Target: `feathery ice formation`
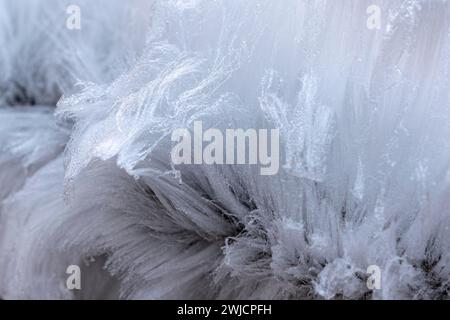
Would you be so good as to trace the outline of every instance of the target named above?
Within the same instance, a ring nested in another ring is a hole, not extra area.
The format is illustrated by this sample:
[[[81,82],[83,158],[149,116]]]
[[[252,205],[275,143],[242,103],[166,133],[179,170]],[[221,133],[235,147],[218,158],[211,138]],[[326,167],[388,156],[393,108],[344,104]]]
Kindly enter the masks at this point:
[[[190,0],[178,1],[112,0],[80,1],[82,30],[65,29],[67,0],[14,1],[0,0],[0,293],[1,298],[70,299],[120,298],[127,299],[448,299],[450,282],[450,63],[450,2],[417,0],[326,1],[286,0]],[[178,128],[189,128],[200,119],[206,128],[280,128],[281,166],[278,175],[260,176],[258,168],[246,165],[175,165],[171,163],[171,133]],[[81,266],[82,291],[66,289],[67,266]],[[378,265],[383,275],[380,290],[367,289],[367,266]],[[367,29],[367,7],[374,4],[381,8],[381,30]]]

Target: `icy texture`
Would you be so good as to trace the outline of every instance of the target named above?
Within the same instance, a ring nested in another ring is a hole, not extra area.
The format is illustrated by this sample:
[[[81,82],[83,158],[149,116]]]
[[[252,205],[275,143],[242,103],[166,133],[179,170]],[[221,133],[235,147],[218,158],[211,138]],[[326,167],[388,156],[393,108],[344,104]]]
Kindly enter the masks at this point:
[[[74,85],[81,81],[93,81],[99,84],[109,81],[120,74],[142,48],[145,43],[145,33],[150,24],[151,18],[149,11],[154,2],[145,0],[130,0],[128,5],[124,6],[122,0],[81,0],[77,1],[65,0],[0,0],[0,93],[0,103],[19,104],[55,104],[63,91],[68,92],[72,91]],[[65,11],[73,3],[86,10],[81,9],[81,30],[70,30],[65,26],[70,14]]]
[[[124,8],[112,3],[88,21],[96,31],[90,42],[71,43],[80,52],[80,60],[69,58],[67,68],[79,74],[79,85],[75,87],[56,59],[39,74],[39,84],[65,91],[56,111],[59,125],[41,109],[0,109],[0,140],[5,147],[0,155],[1,214],[0,255],[0,295],[6,298],[80,298],[119,297],[130,299],[157,298],[308,299],[448,299],[450,275],[450,98],[450,2],[409,0],[355,1],[188,0],[184,1],[157,1],[151,8],[136,0],[125,6],[142,14],[143,25],[152,21],[147,34],[135,26],[108,31],[111,16]],[[172,165],[170,134],[175,128],[192,127],[194,120],[202,120],[205,128],[280,128],[283,167],[276,176],[260,176],[258,168],[251,166]],[[65,267],[82,262],[89,279],[78,297],[65,289]],[[367,7],[375,3],[382,9],[382,30],[366,29]],[[382,272],[381,290],[370,291],[366,285],[368,265],[378,265]],[[2,46],[3,63],[14,74],[27,66]],[[46,43],[54,38],[38,34],[18,41],[16,46],[26,46],[35,41]],[[21,10],[33,15],[40,10],[59,16],[50,4]],[[99,7],[86,1],[81,12],[95,12]],[[117,66],[116,59],[129,55],[137,59]],[[64,154],[60,153],[67,129],[71,135]],[[130,39],[130,44],[116,46],[113,37]],[[40,99],[54,98],[53,92],[39,90]],[[44,34],[66,32],[50,25]],[[8,176],[19,162],[17,180]],[[57,37],[59,46],[69,45],[65,37]],[[34,89],[38,79],[23,84]],[[11,26],[5,21],[0,36]],[[24,139],[29,134],[47,138]],[[45,61],[49,55],[34,54]],[[73,53],[61,53],[61,60]]]
[[[52,109],[44,107],[36,107],[33,109],[26,107],[19,107],[15,108],[0,108],[0,166],[5,169],[0,171],[0,178],[2,182],[2,187],[0,191],[0,199],[3,199],[23,186],[24,182],[46,164],[55,158],[59,157],[65,146],[70,132],[66,126],[57,126],[52,113]]]

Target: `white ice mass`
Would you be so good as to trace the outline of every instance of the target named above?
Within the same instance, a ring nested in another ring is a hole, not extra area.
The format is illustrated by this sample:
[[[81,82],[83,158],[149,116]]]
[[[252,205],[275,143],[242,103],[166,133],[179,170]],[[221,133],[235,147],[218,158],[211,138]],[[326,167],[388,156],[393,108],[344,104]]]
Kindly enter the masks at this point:
[[[448,299],[450,290],[450,0],[14,0],[0,0],[0,299]],[[178,128],[192,128],[194,121],[202,121],[204,128],[280,129],[280,169],[277,175],[263,177],[253,165],[176,165],[171,162],[172,132]],[[71,264],[81,267],[81,290],[67,290],[67,269]],[[380,289],[367,288],[367,267],[375,265],[381,269]],[[68,5],[80,6],[80,29],[67,29]],[[379,8],[379,28],[370,28],[371,6]]]

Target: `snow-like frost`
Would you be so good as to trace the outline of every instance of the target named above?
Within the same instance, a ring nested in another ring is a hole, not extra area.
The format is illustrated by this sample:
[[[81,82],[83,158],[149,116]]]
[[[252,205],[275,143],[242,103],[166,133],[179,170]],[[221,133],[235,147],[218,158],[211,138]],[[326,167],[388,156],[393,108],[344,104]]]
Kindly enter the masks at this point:
[[[75,84],[82,81],[94,81],[99,84],[110,81],[119,75],[127,65],[133,61],[145,43],[145,33],[151,23],[151,9],[154,1],[138,0],[130,0],[128,5],[124,6],[121,0],[99,0],[93,1],[85,0],[75,1],[81,10],[81,30],[70,30],[65,26],[70,14],[65,10],[75,3],[69,0],[38,0],[34,1],[24,0],[0,0],[0,65],[1,69],[0,82],[0,103],[19,104],[55,104],[63,92],[71,92]]]
[[[136,0],[125,5],[114,2],[103,8],[102,2],[82,1],[83,27],[93,31],[72,41],[70,32],[46,24],[33,36],[9,20],[17,15],[34,16],[42,12],[59,19],[58,6],[40,4],[39,8],[3,2],[0,42],[8,43],[8,30],[17,29],[20,35],[13,46],[0,46],[0,65],[10,72],[1,79],[0,88],[19,83],[41,101],[53,101],[62,92],[56,111],[57,122],[44,108],[0,108],[0,215],[0,295],[6,298],[144,298],[319,299],[448,299],[450,272],[450,102],[450,1],[376,0],[382,11],[382,30],[368,30],[366,8],[375,1],[237,0],[155,1],[152,5]],[[276,176],[261,176],[253,165],[173,165],[170,159],[172,130],[191,126],[201,119],[205,128],[280,128],[282,166]],[[65,267],[80,263],[89,280],[79,295],[65,289]],[[378,265],[382,272],[381,289],[372,291],[366,286],[367,266]],[[46,62],[41,70],[33,61],[16,55],[35,43],[43,44],[42,51],[31,50],[34,58]],[[110,18],[135,13],[136,24],[122,24]],[[61,52],[44,49],[53,42],[67,50]],[[9,88],[0,98],[7,102],[14,90]]]

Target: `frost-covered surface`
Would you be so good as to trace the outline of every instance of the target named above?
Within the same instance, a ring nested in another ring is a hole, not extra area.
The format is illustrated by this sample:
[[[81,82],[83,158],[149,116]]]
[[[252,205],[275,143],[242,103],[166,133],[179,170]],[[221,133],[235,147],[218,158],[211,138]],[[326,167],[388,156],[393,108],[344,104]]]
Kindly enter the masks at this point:
[[[0,103],[15,104],[56,104],[62,92],[71,92],[75,84],[82,81],[92,81],[98,84],[107,83],[120,74],[124,68],[142,49],[145,44],[145,34],[150,18],[149,10],[152,8],[153,2],[144,0],[130,0],[125,7],[122,0],[73,0],[0,0],[0,88],[1,92]],[[66,27],[66,8],[75,3],[82,8],[82,24],[83,32],[74,32]]]
[[[83,29],[76,31],[64,29],[66,1],[0,1],[0,100],[4,105],[0,110],[0,292],[2,298],[119,298],[136,299],[160,298],[303,299],[447,299],[450,276],[450,64],[450,2],[409,0],[359,1],[246,0],[122,1],[80,1]],[[283,166],[275,176],[260,176],[256,167],[241,165],[170,165],[171,131],[181,127],[191,128],[194,120],[202,120],[206,128],[280,128]],[[74,292],[65,288],[67,265],[82,265],[83,290]],[[382,30],[371,30],[366,27],[368,5],[377,4],[382,10]],[[382,272],[381,289],[372,291],[366,287],[367,266],[378,265]],[[53,118],[51,107],[17,107],[18,103],[52,104],[63,93]]]

